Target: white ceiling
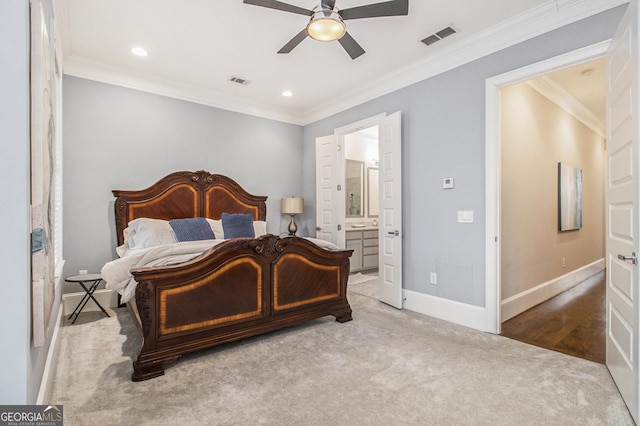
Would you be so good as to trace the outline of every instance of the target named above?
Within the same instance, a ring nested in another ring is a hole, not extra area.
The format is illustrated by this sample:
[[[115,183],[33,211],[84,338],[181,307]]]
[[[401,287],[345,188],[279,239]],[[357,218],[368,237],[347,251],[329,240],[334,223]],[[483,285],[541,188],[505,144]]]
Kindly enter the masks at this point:
[[[587,110],[592,113],[597,120],[601,123],[603,130],[606,123],[606,90],[607,86],[606,75],[606,63],[605,59],[600,59],[553,73],[547,77],[563,89],[577,101]]]
[[[408,16],[375,18],[346,21],[348,31],[367,52],[353,61],[337,42],[322,43],[307,38],[287,56],[275,53],[305,26],[308,20],[305,16],[245,4],[240,0],[55,0],[63,51],[65,73],[298,124],[305,124],[439,72],[433,64],[447,62],[452,66],[509,45],[541,32],[626,2],[621,0],[410,0]],[[419,41],[449,25],[459,32],[428,47]],[[374,0],[336,0],[336,6],[343,9],[378,2]],[[320,0],[288,0],[291,4],[311,10]],[[136,46],[144,47],[150,55],[143,58],[132,55],[130,49]],[[485,42],[488,52],[472,51],[476,39]],[[245,86],[230,82],[232,76],[251,81]],[[287,98],[280,94],[286,89],[294,93]]]

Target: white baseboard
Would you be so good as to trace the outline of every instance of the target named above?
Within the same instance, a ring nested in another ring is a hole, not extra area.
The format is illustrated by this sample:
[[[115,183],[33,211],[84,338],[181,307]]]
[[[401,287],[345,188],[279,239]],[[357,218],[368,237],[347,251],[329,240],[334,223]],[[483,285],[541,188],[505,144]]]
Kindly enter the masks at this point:
[[[605,266],[603,258],[585,266],[539,285],[503,300],[501,303],[501,323],[559,294],[569,289],[595,274],[603,270]]]
[[[117,306],[117,293],[106,289],[100,289],[95,291],[93,295],[100,304],[106,309],[111,307],[112,308]],[[69,316],[80,302],[85,293],[83,292],[76,292],[74,293],[68,293],[63,295],[64,313],[65,316]],[[100,308],[90,299],[82,311],[83,312],[100,311]]]
[[[49,405],[50,403],[51,388],[59,353],[58,337],[62,319],[63,306],[60,303],[53,332],[42,377],[39,391],[37,396],[36,405]]]
[[[442,298],[426,294],[408,290],[403,290],[404,299],[403,308],[440,319],[461,325],[481,331],[490,332],[487,322],[487,313],[485,307],[478,306]]]

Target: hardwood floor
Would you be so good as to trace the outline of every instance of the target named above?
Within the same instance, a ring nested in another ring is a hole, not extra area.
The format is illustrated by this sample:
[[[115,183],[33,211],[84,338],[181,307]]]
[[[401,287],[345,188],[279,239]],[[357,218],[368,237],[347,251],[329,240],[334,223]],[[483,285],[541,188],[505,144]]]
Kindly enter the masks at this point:
[[[605,340],[606,322],[605,314],[606,304],[605,289],[606,283],[605,272],[603,271],[553,298],[520,314],[502,324],[502,335],[537,346],[597,362],[604,363],[606,354]]]

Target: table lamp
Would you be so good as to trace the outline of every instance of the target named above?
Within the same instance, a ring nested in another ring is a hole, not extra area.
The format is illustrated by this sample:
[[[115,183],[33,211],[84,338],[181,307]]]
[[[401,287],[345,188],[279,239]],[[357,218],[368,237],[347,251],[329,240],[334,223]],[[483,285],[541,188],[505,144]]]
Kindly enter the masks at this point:
[[[297,226],[294,219],[295,215],[303,212],[304,208],[304,199],[291,197],[292,198],[281,198],[281,212],[284,214],[289,214],[291,217],[291,221],[288,228],[289,235],[294,237],[297,231]]]

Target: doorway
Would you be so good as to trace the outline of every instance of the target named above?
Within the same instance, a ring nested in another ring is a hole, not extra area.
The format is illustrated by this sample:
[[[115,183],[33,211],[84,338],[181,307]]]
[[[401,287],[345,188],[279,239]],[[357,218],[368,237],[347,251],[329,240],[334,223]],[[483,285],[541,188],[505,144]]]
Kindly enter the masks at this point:
[[[594,274],[604,270],[605,235],[605,120],[606,81],[605,60],[601,58],[505,87],[501,89],[501,215],[501,319],[503,323],[546,300],[565,292]],[[574,225],[568,231],[559,220],[564,210],[559,195],[562,171],[573,171],[574,190],[571,208]],[[559,338],[564,335],[557,325],[551,326],[552,317],[549,322],[529,321]],[[598,310],[601,323],[605,319],[603,286],[595,289],[603,303]],[[525,336],[534,344],[539,341],[537,331],[530,328]],[[581,346],[580,338],[575,337],[572,346]],[[604,354],[604,339],[600,348],[593,348]],[[591,318],[590,312],[582,312],[585,318]],[[546,343],[547,348],[562,347]],[[604,328],[597,327],[595,331],[600,334]],[[520,333],[515,333],[516,338],[524,336]],[[565,325],[571,328],[571,320]],[[576,354],[584,353],[576,348]]]
[[[403,298],[402,277],[402,230],[401,123],[402,113],[398,111],[388,115],[382,114],[336,129],[333,134],[316,138],[316,238],[331,241],[339,247],[346,247],[345,230],[347,199],[344,188],[345,176],[345,155],[344,142],[345,136],[377,125],[379,162],[378,173],[372,167],[371,182],[375,182],[377,177],[378,206],[370,206],[369,210],[379,209],[379,216],[377,230],[370,230],[377,233],[378,251],[377,257],[380,274],[378,281],[379,300],[401,310]],[[364,243],[362,256],[370,255],[372,261],[376,256],[372,253],[365,254]]]
[[[345,204],[344,218],[345,230],[345,248],[354,250],[350,264],[350,272],[377,276],[379,247],[378,238],[379,196],[378,192],[379,184],[379,149],[378,124],[370,127],[350,133],[344,135],[344,180],[342,184],[344,188]]]
[[[606,53],[610,42],[602,42],[546,61],[500,75],[487,80],[486,89],[487,100],[486,105],[486,219],[486,310],[488,331],[500,334],[502,321],[511,317],[549,298],[548,289],[550,284],[557,286],[567,285],[566,281],[562,279],[555,281],[539,277],[534,281],[545,285],[517,289],[511,294],[504,296],[500,285],[503,281],[502,273],[503,253],[503,241],[502,196],[502,142],[501,89],[548,74],[602,58]],[[569,278],[576,280],[565,288],[566,289],[603,269],[601,261],[596,261],[581,269],[582,279],[573,275]],[[528,175],[531,180],[540,178],[557,180],[557,174],[547,171],[536,170]],[[538,271],[544,271],[546,264],[538,262]],[[562,256],[557,260],[561,268],[563,261]],[[518,253],[507,253],[517,257],[523,255]],[[604,172],[598,176],[602,182]],[[551,224],[552,228],[557,229],[557,224]],[[567,259],[564,259],[566,272],[567,265]],[[567,234],[568,238],[577,234]],[[556,212],[557,205],[553,207]],[[551,187],[557,187],[557,183]]]

